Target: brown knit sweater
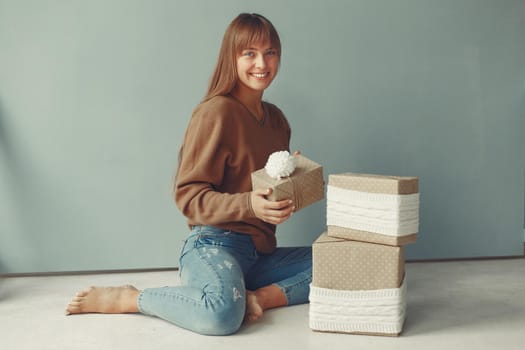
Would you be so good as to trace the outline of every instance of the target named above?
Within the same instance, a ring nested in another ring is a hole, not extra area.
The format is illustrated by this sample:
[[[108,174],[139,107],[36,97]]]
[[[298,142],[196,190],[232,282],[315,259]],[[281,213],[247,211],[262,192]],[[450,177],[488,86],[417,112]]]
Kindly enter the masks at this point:
[[[274,105],[263,101],[265,116],[260,122],[251,114],[245,106],[231,96],[217,96],[199,105],[193,113],[184,137],[182,155],[175,186],[175,198],[177,206],[188,219],[188,225],[211,225],[233,231],[250,235],[258,251],[262,253],[270,253],[276,248],[275,226],[256,218],[250,203],[251,181],[251,173],[265,166],[268,156],[275,151],[288,150],[291,132],[287,121],[282,112]]]

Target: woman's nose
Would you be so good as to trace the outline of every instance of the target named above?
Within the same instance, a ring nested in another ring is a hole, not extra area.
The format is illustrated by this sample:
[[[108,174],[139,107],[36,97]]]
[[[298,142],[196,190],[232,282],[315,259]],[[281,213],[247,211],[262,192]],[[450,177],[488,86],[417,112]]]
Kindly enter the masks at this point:
[[[256,58],[256,68],[265,68],[266,64],[264,55],[262,54],[258,54]]]

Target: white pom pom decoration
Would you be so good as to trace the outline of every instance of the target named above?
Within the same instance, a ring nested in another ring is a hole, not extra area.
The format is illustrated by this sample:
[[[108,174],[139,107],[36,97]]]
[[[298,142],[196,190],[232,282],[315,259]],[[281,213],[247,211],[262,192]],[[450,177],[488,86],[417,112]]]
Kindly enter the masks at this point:
[[[278,151],[273,153],[269,156],[268,160],[265,166],[265,170],[270,177],[277,179],[290,176],[294,172],[296,165],[295,157],[287,151]]]

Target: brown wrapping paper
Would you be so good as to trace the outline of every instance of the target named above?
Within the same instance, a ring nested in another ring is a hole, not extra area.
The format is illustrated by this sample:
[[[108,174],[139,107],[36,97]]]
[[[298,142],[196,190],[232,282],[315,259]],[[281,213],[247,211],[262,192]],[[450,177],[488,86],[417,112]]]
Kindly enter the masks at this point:
[[[347,173],[329,175],[329,186],[332,186],[355,191],[371,193],[397,194],[402,195],[414,194],[419,192],[419,181],[418,177],[404,177],[354,173],[349,172]],[[327,226],[328,235],[333,237],[394,246],[399,246],[416,242],[417,238],[417,232],[411,234],[400,236],[392,236],[374,232],[363,231],[351,228],[332,225]]]
[[[317,287],[340,290],[369,290],[393,288],[400,288],[404,275],[404,251],[403,247],[392,246],[354,241],[331,237],[324,233],[313,243],[313,261],[312,284]]]
[[[399,246],[408,244],[416,242],[417,238],[417,233],[412,234],[403,236],[390,236],[382,234],[365,231],[363,231],[332,225],[327,225],[327,231],[328,235],[332,237],[358,241],[365,242],[381,244],[393,246]]]
[[[373,193],[398,194],[413,194],[419,192],[418,177],[403,177],[369,174],[349,173],[335,174],[329,175],[329,185],[346,189],[357,191]]]
[[[267,198],[272,201],[277,201],[285,199],[292,199],[296,208],[296,211],[324,198],[324,184],[322,167],[318,164],[299,154],[296,159],[296,168],[291,176],[278,180],[270,177],[264,168],[256,171],[252,173],[252,189],[264,188],[273,188],[272,193]]]

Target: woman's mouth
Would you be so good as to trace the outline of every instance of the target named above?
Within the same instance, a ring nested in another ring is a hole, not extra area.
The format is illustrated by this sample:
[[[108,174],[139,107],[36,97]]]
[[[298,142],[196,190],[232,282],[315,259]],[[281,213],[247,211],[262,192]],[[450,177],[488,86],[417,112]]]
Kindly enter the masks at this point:
[[[260,79],[267,78],[265,77],[269,76],[269,72],[264,72],[266,73],[251,73],[252,76],[256,78]]]

